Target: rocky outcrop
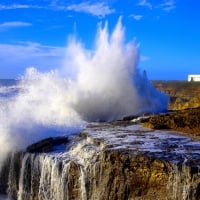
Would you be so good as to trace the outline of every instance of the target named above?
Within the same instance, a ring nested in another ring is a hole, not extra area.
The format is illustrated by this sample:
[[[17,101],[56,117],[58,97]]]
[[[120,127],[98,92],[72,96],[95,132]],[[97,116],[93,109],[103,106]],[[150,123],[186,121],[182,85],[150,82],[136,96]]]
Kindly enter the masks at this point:
[[[169,109],[177,110],[189,108],[193,108],[200,107],[200,82],[196,82],[178,81],[153,81],[154,86],[161,91],[169,95],[170,99],[169,105]]]
[[[168,163],[154,158],[150,158],[143,155],[131,156],[128,152],[116,151],[106,151],[97,158],[102,161],[95,166],[96,173],[94,174],[91,172],[95,169],[91,167],[88,171],[92,176],[88,183],[88,187],[90,188],[88,195],[88,199],[97,199],[101,200],[108,199],[112,200],[117,199],[119,200],[124,199],[147,199],[151,200],[156,199],[164,199],[169,191],[168,189],[169,177],[169,173],[174,168]],[[98,170],[101,172],[99,174]],[[173,197],[170,198],[173,199]]]
[[[149,128],[156,129],[167,129],[174,130],[186,133],[188,133],[194,136],[200,136],[200,107],[198,108],[188,109],[166,113],[166,114],[159,115],[155,115],[142,120],[144,126]]]
[[[7,193],[15,200],[45,200],[49,199],[56,200],[122,200],[153,200],[157,199],[168,200],[198,200],[200,197],[200,145],[190,138],[165,132],[152,131],[134,123],[117,121],[110,124],[102,123],[89,125],[86,129],[72,139],[70,143],[66,143],[66,150],[61,152],[37,153],[16,153],[10,156],[4,167],[0,177],[0,181],[1,193]]]
[[[51,137],[47,138],[35,143],[28,146],[26,150],[27,150],[27,152],[31,153],[35,153],[50,152],[55,150],[55,148],[61,145],[67,145],[65,144],[69,143],[69,138],[67,137],[56,137],[54,138]]]

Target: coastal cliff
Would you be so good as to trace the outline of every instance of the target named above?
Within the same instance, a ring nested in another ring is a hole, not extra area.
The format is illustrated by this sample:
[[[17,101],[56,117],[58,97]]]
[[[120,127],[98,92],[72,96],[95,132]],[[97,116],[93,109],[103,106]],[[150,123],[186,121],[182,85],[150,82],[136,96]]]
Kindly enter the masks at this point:
[[[200,82],[196,82],[178,81],[152,81],[153,85],[159,90],[169,95],[170,99],[169,105],[169,109],[175,110],[179,110],[189,108],[193,108],[200,107]]]
[[[153,200],[159,199],[166,200],[198,200],[200,197],[200,146],[198,142],[188,137],[179,135],[173,132],[164,132],[143,128],[134,122],[128,121],[116,121],[112,123],[99,123],[91,124],[79,134],[67,140],[64,137],[64,142],[56,143],[54,147],[48,150],[42,151],[47,148],[40,148],[40,152],[32,146],[31,149],[32,153],[28,152],[20,152],[10,155],[5,163],[0,175],[0,190],[1,194],[8,194],[9,198],[20,200],[85,200]],[[34,147],[38,147],[37,143]],[[46,141],[43,145],[46,146]]]

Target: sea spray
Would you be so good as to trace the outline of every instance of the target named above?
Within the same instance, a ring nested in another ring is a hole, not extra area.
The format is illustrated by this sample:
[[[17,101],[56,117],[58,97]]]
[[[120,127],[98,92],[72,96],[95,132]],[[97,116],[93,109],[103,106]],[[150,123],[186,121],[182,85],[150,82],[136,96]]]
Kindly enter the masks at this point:
[[[126,115],[135,114],[146,112],[158,112],[167,108],[167,97],[156,90],[148,80],[146,76],[140,73],[139,69],[137,67],[139,57],[137,48],[134,41],[127,43],[124,42],[124,30],[121,23],[121,20],[119,20],[112,34],[108,34],[107,24],[102,28],[100,27],[97,35],[96,46],[93,52],[86,51],[83,46],[75,40],[72,40],[67,49],[67,54],[70,61],[70,65],[75,66],[77,72],[73,79],[70,89],[72,90],[73,97],[72,104],[73,109],[80,115],[83,120],[90,121],[112,120],[115,119],[120,118]],[[69,67],[67,60],[65,68]]]
[[[69,134],[77,132],[84,127],[87,121],[108,121],[120,118],[127,115],[149,112],[157,112],[166,110],[168,99],[165,95],[157,91],[137,67],[139,56],[137,46],[134,41],[125,42],[124,28],[122,26],[120,18],[112,34],[108,33],[108,24],[106,23],[104,27],[99,26],[96,41],[96,47],[92,50],[85,49],[83,45],[75,39],[70,39],[66,49],[66,58],[63,66],[54,70],[45,73],[41,73],[34,67],[28,68],[18,84],[19,90],[12,98],[2,100],[0,106],[0,156],[0,166],[8,152],[23,149],[30,144],[46,137],[60,135]]]

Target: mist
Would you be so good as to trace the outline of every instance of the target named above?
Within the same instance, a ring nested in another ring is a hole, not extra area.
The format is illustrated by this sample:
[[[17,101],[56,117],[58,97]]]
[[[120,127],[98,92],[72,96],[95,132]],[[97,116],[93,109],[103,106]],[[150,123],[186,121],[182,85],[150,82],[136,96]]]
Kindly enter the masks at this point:
[[[65,58],[63,61],[63,65],[56,69],[45,73],[39,71],[33,67],[28,68],[22,77],[18,86],[20,89],[18,93],[11,98],[1,102],[0,107],[0,156],[0,165],[4,159],[7,153],[25,148],[27,145],[49,136],[63,135],[75,133],[85,127],[88,122],[97,121],[109,121],[121,118],[128,115],[159,112],[167,110],[168,101],[168,97],[154,88],[147,78],[146,73],[141,72],[138,68],[139,55],[137,45],[134,40],[127,43],[125,41],[125,31],[122,25],[120,18],[112,34],[108,34],[108,25],[106,22],[105,26],[99,25],[95,42],[95,46],[93,50],[87,50],[81,42],[77,41],[75,37],[70,37],[66,50]]]

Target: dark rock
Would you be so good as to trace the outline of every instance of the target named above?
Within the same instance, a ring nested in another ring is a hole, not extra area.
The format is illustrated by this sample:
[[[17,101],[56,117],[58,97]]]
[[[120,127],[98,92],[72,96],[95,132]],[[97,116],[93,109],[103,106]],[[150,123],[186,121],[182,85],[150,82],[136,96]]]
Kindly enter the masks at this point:
[[[32,153],[46,152],[50,152],[54,150],[54,147],[60,145],[69,143],[69,138],[67,137],[58,137],[54,138],[50,137],[50,138],[45,139],[33,144],[29,145],[27,148],[27,152]]]
[[[0,194],[6,194],[8,186],[8,175],[9,171],[8,166],[10,166],[10,161],[11,157],[10,156],[4,161],[3,165],[0,170]]]
[[[123,117],[123,119],[121,120],[125,121],[129,121],[135,119],[139,117],[139,115],[132,115],[128,116]]]

